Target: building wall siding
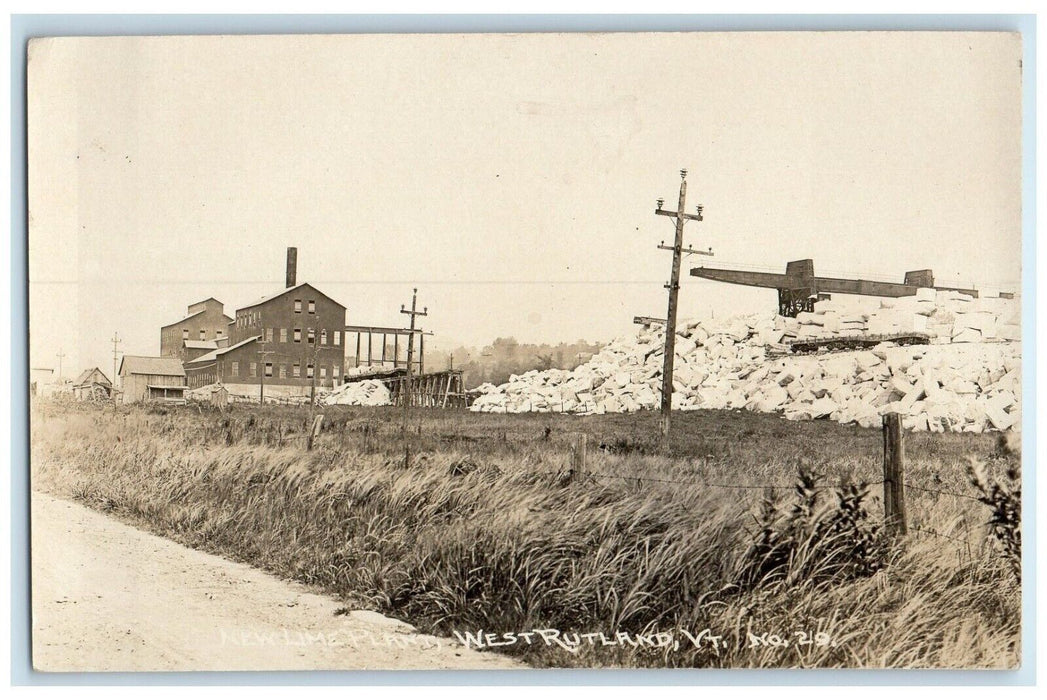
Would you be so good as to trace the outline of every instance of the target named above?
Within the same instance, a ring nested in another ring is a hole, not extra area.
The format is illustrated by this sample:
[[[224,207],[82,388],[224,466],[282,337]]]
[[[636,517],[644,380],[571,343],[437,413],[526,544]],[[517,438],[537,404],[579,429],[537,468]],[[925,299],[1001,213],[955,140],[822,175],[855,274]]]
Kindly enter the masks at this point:
[[[211,341],[226,337],[230,330],[229,319],[223,312],[223,305],[213,299],[191,306],[190,309],[204,308],[204,313],[198,316],[180,321],[161,328],[161,340],[160,357],[177,357],[185,362],[208,351],[190,351],[188,356],[182,342],[186,337],[183,331],[188,331],[187,339],[195,341],[203,339]],[[205,331],[201,339],[201,330]]]
[[[123,395],[122,402],[127,403],[139,402],[148,399],[148,385],[161,386],[185,386],[185,378],[180,376],[133,374],[121,375]]]
[[[307,375],[307,365],[314,361],[317,387],[331,387],[335,385],[334,368],[338,368],[339,378],[344,372],[345,347],[344,342],[345,308],[327,297],[309,284],[305,284],[255,306],[238,310],[231,331],[231,342],[235,343],[253,336],[261,336],[271,354],[261,357],[257,343],[252,343],[219,357],[219,371],[223,382],[258,384],[266,361],[273,364],[272,377],[265,377],[266,384],[291,386],[295,385],[311,387],[313,382]],[[258,363],[258,371],[253,378],[249,374],[251,361]],[[232,362],[239,362],[239,375],[232,376]],[[297,363],[300,369],[300,377],[293,377],[293,367]],[[315,344],[309,344],[309,329],[314,332]],[[339,332],[340,344],[334,345],[335,331]],[[300,330],[299,341],[295,341],[295,329]],[[280,376],[280,366],[285,368],[285,377]],[[296,311],[296,300],[301,302],[300,311]],[[325,370],[326,377],[320,377],[320,368]],[[314,309],[310,313],[310,301]]]
[[[264,376],[265,386],[294,386],[311,388],[314,382],[308,377],[307,366],[314,358],[311,348],[296,353],[282,353],[278,350],[263,359],[259,352],[260,348],[257,343],[250,343],[222,355],[217,362],[198,369],[186,367],[188,385],[194,389],[219,381],[224,384],[242,384],[258,386],[262,380],[266,362],[272,362],[272,376]],[[319,349],[316,354],[314,370],[317,388],[330,388],[339,384],[344,368],[339,348]],[[299,366],[300,376],[294,377],[293,367],[296,362]],[[252,362],[256,364],[254,377],[250,372]],[[237,374],[233,373],[233,362],[237,363]],[[336,377],[334,370],[336,365],[339,371]],[[322,377],[320,369],[325,370]],[[281,366],[284,370],[281,378]]]

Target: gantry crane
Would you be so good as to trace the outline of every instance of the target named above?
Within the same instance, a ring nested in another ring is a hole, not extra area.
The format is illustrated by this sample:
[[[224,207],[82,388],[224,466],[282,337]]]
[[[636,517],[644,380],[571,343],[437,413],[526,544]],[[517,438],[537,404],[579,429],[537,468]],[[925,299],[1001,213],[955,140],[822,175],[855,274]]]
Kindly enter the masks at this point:
[[[777,289],[779,296],[779,313],[784,316],[794,316],[803,311],[813,311],[814,301],[827,298],[832,293],[887,297],[914,296],[920,287],[929,287],[942,291],[955,291],[974,297],[978,296],[978,290],[952,287],[934,286],[933,271],[928,269],[905,272],[903,283],[885,282],[861,279],[850,279],[815,276],[813,259],[804,259],[787,263],[785,274],[704,267],[691,268],[691,276],[734,284]]]

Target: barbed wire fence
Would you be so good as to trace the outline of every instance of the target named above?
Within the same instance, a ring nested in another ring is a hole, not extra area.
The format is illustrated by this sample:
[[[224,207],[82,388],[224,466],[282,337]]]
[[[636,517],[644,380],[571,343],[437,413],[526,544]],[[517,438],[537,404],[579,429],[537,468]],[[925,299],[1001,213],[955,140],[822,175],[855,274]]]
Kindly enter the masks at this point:
[[[939,498],[946,497],[985,505],[984,497],[947,488],[920,484],[905,477],[905,458],[901,417],[897,414],[886,414],[883,419],[884,448],[882,478],[861,479],[856,483],[863,488],[883,487],[884,525],[887,531],[895,536],[913,534],[941,539],[961,545],[970,554],[972,541],[970,531],[966,537],[959,537],[926,525],[921,519],[908,519],[906,489]],[[608,486],[615,484],[650,484],[717,489],[733,492],[761,492],[766,494],[796,491],[798,483],[728,483],[722,480],[712,481],[697,475],[675,478],[645,474],[610,473],[591,470],[588,463],[588,434],[577,433],[570,447],[571,456],[569,469],[540,470],[555,480],[585,479]],[[280,444],[318,438],[324,423],[322,413],[305,433],[280,436]],[[841,488],[840,484],[815,484],[806,487],[813,491],[833,491]]]
[[[962,545],[970,556],[971,550],[971,536],[959,537],[928,526],[917,518],[910,522],[907,513],[905,489],[909,489],[939,498],[947,497],[985,505],[984,497],[947,488],[935,487],[915,483],[904,476],[905,460],[900,416],[888,413],[883,420],[884,443],[883,476],[878,479],[860,479],[857,484],[862,488],[884,487],[884,524],[889,533],[896,535],[917,534],[942,539]],[[588,470],[585,459],[587,436],[581,435],[573,447],[571,470],[578,473],[572,475],[607,485],[614,483],[659,484],[737,491],[757,491],[765,493],[791,492],[798,488],[798,483],[729,483],[707,480],[699,476],[671,478],[641,474],[608,473]],[[815,484],[805,487],[815,491],[836,491],[841,485],[832,484]],[[549,472],[557,477],[565,476],[562,470]]]

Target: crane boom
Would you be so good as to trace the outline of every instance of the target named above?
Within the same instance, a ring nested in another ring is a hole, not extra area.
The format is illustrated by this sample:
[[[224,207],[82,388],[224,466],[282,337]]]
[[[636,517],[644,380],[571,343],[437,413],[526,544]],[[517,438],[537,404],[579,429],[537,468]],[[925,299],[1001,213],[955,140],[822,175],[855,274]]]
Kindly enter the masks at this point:
[[[813,260],[806,259],[788,262],[785,274],[729,269],[702,267],[692,268],[691,276],[734,284],[777,289],[779,293],[779,312],[783,315],[794,316],[801,311],[812,310],[814,301],[819,296],[833,293],[885,297],[902,297],[915,295],[920,287],[930,287],[942,291],[956,291],[975,297],[979,296],[977,290],[933,285],[933,271],[925,269],[906,272],[904,282],[898,283],[859,279],[852,279],[814,276]]]

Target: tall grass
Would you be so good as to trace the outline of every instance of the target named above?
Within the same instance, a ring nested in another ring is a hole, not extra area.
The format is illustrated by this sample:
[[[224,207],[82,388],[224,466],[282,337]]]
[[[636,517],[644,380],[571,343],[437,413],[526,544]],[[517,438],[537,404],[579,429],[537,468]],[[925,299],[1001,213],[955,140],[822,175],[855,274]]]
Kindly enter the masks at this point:
[[[915,523],[942,535],[889,542],[877,528],[883,512],[874,488],[862,485],[879,477],[880,433],[831,423],[794,423],[750,413],[695,412],[679,416],[675,441],[665,453],[654,438],[656,416],[503,416],[421,411],[411,427],[412,461],[405,468],[396,410],[340,407],[324,409],[326,430],[310,453],[299,438],[309,426],[308,408],[242,408],[222,413],[195,407],[158,410],[40,405],[32,412],[33,486],[107,510],[182,542],[229,556],[321,588],[356,606],[394,614],[434,633],[517,632],[554,628],[565,634],[672,634],[680,646],[582,644],[571,653],[557,645],[517,644],[498,648],[540,666],[846,667],[1015,667],[1019,660],[1020,587],[987,529],[991,510],[977,501],[914,491],[910,508]],[[909,478],[947,489],[968,488],[964,460],[993,450],[989,436],[958,435],[908,436]],[[588,469],[573,479],[561,479],[575,431],[591,435]],[[707,629],[724,643],[698,648],[686,638]],[[995,455],[988,469],[1013,467],[1018,457]]]

